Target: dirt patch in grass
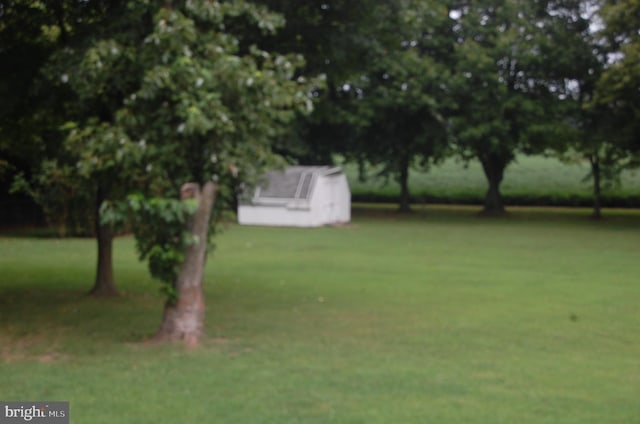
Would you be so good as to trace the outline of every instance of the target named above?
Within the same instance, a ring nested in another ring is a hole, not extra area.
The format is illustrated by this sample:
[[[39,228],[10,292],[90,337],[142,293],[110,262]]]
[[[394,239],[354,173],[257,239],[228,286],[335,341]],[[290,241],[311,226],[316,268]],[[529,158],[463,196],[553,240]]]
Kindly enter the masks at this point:
[[[57,343],[52,341],[51,335],[45,332],[33,333],[20,337],[10,334],[10,329],[8,333],[0,333],[0,358],[6,363],[18,361],[37,361],[43,363],[52,363],[68,359],[69,355],[58,352]]]

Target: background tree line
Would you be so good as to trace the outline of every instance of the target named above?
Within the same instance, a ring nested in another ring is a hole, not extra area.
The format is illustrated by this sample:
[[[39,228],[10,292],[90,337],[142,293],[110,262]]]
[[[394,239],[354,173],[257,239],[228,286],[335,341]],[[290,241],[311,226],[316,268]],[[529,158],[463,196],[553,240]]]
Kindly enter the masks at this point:
[[[401,0],[389,2],[304,1],[293,3],[276,0],[260,0],[241,6],[250,13],[225,18],[225,31],[236,35],[241,51],[259,45],[267,51],[300,54],[306,62],[294,72],[295,77],[326,76],[326,84],[313,90],[314,113],[294,120],[269,142],[271,150],[293,161],[312,164],[330,162],[337,152],[350,160],[384,165],[384,173],[398,179],[402,188],[401,209],[408,208],[407,174],[411,166],[427,167],[451,155],[480,160],[489,186],[485,202],[486,211],[500,211],[504,208],[499,189],[506,168],[518,154],[554,153],[565,158],[584,157],[592,166],[596,214],[601,180],[614,178],[622,168],[637,165],[638,133],[638,2],[593,0],[533,1],[502,0],[473,2],[460,0],[447,2]],[[66,136],[62,126],[71,116],[96,115],[106,121],[138,83],[133,67],[142,73],[150,65],[135,57],[102,60],[100,49],[117,48],[104,43],[91,46],[93,58],[71,54],[81,46],[86,49],[99,38],[143,39],[152,26],[153,8],[144,2],[48,1],[0,1],[2,73],[2,103],[0,133],[0,173],[5,191],[18,170],[34,183],[39,169],[48,168],[47,177],[60,183],[46,198],[33,191],[52,219],[63,220],[77,208],[73,204],[90,191],[71,186],[60,163],[52,166],[51,159],[70,162],[60,140]],[[246,17],[259,10],[271,10],[283,24],[267,32],[264,25],[251,25]],[[84,73],[66,84],[63,79],[79,66],[85,66]],[[86,147],[74,146],[76,152]]]
[[[427,169],[450,155],[466,160],[477,159],[482,165],[488,186],[483,209],[490,214],[505,210],[500,189],[506,167],[520,154],[550,154],[566,160],[586,160],[590,163],[594,197],[594,216],[600,216],[600,193],[603,182],[614,182],[622,170],[637,166],[638,158],[638,37],[638,2],[630,1],[429,1],[365,2],[324,2],[322,6],[307,1],[306,7],[275,1],[263,2],[283,14],[291,24],[275,35],[274,43],[315,59],[308,71],[326,73],[328,83],[317,109],[297,130],[305,153],[292,156],[306,163],[328,162],[336,151],[351,160],[382,165],[384,174],[397,179],[401,188],[400,209],[408,209],[409,196],[407,180],[410,167]]]

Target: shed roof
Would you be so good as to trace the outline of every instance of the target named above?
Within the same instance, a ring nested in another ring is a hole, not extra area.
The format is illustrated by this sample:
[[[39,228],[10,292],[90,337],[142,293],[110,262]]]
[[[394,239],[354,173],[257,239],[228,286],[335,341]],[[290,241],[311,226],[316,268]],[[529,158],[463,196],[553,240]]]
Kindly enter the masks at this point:
[[[295,201],[304,203],[310,199],[317,178],[323,176],[343,173],[339,167],[321,166],[292,166],[281,170],[267,172],[262,181],[256,188],[252,197],[251,203],[256,204],[288,204],[292,201]]]

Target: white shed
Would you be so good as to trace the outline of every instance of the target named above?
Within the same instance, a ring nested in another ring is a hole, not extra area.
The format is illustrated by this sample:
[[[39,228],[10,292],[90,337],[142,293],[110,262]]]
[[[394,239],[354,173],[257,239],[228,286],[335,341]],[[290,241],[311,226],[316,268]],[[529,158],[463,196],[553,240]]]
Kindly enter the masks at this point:
[[[351,195],[346,177],[341,168],[325,166],[293,166],[280,171],[271,171],[266,174],[261,184],[256,187],[252,197],[248,197],[238,206],[238,220],[240,224],[247,225],[314,227],[330,224],[346,223],[350,221],[351,213]]]

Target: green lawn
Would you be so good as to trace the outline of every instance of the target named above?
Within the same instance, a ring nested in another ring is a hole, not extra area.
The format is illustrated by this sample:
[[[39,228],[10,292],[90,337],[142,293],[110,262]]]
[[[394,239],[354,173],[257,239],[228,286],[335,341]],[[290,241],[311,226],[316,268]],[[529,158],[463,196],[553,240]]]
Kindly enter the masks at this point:
[[[570,204],[590,205],[592,193],[592,181],[584,178],[589,174],[589,165],[585,163],[565,164],[554,158],[538,156],[522,156],[507,168],[501,190],[508,202],[515,203]],[[439,202],[456,203],[476,203],[481,202],[487,189],[487,182],[479,162],[473,161],[466,166],[461,162],[451,159],[425,173],[414,169],[410,174],[410,191],[418,201],[423,198],[436,198]],[[353,194],[357,198],[373,198],[387,200],[397,198],[400,190],[398,184],[394,180],[386,181],[382,178],[375,178],[375,170],[371,170],[369,177],[366,181],[359,181],[357,167],[353,163],[344,165]],[[640,171],[625,171],[621,177],[620,184],[604,188],[603,193],[605,200],[623,205],[632,197],[634,204],[640,201]]]
[[[356,209],[352,226],[315,229],[287,229],[232,226],[220,236],[207,273],[208,339],[199,350],[140,343],[158,326],[163,303],[156,286],[136,259],[130,237],[116,241],[116,277],[126,296],[113,300],[95,300],[82,295],[92,284],[94,241],[0,237],[0,400],[70,400],[72,423],[491,423],[640,423],[640,211],[606,211],[607,220],[589,221],[588,210],[513,209],[509,216],[499,219],[479,218],[476,208],[429,207],[405,218],[385,208]]]

